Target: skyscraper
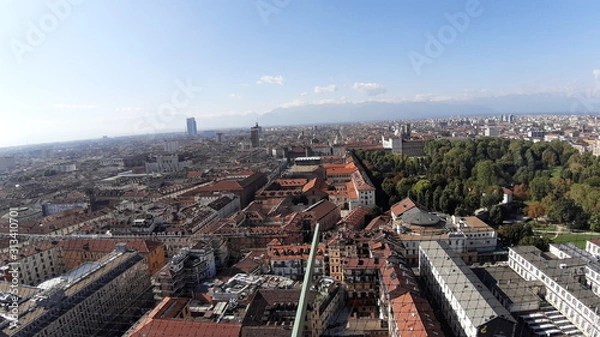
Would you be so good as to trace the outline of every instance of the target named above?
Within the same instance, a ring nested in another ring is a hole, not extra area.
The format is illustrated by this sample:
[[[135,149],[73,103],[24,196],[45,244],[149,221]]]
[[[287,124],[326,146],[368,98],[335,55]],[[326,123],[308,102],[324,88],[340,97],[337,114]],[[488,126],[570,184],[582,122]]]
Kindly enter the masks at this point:
[[[190,136],[197,136],[197,127],[196,122],[194,117],[190,117],[192,118],[188,118],[186,122],[187,122],[187,135]]]
[[[261,128],[258,124],[258,121],[255,126],[251,127],[250,133],[250,137],[251,143],[253,148],[258,148],[260,145],[260,136]]]

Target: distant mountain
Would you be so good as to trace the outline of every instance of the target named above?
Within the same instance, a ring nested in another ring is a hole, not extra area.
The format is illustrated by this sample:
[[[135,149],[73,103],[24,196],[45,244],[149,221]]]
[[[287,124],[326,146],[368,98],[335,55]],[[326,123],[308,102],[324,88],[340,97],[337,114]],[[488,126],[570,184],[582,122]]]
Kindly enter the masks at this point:
[[[330,104],[309,104],[295,107],[277,108],[265,114],[251,114],[239,116],[225,116],[199,120],[198,129],[252,126],[257,121],[264,126],[315,124],[321,124],[347,122],[362,122],[380,120],[413,119],[428,118],[440,118],[452,116],[473,116],[492,115],[508,113],[515,114],[531,114],[544,113],[553,114],[576,113],[596,113],[600,111],[588,111],[585,104],[574,97],[552,94],[533,94],[529,95],[510,95],[494,97],[483,97],[460,101],[400,102],[396,103],[374,102]],[[597,103],[594,107],[598,108]]]

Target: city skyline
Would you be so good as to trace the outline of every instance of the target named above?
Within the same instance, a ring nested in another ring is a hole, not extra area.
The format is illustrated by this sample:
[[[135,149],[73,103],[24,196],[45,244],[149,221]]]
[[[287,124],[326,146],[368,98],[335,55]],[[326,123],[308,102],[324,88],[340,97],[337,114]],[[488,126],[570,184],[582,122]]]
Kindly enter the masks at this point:
[[[233,127],[248,127],[258,120],[261,125],[280,124],[270,120],[272,115],[284,111],[313,116],[324,107],[331,110],[322,120],[306,121],[318,124],[360,103],[390,103],[402,107],[410,103],[457,106],[464,110],[473,105],[485,115],[495,108],[495,113],[564,112],[593,113],[599,112],[600,76],[599,51],[592,42],[598,40],[600,33],[595,17],[600,5],[590,1],[578,8],[559,1],[498,4],[487,1],[422,2],[410,1],[372,5],[358,2],[262,1],[170,4],[135,1],[124,4],[110,1],[101,4],[66,0],[34,3],[2,2],[0,35],[5,47],[0,54],[0,93],[3,122],[0,126],[0,147],[110,136],[142,134],[182,130],[186,118],[195,116],[199,130]],[[414,118],[415,110],[399,108],[397,119]],[[450,110],[440,109],[440,115],[456,114]],[[548,111],[548,106],[558,106],[557,111]],[[356,115],[367,111],[352,110]]]

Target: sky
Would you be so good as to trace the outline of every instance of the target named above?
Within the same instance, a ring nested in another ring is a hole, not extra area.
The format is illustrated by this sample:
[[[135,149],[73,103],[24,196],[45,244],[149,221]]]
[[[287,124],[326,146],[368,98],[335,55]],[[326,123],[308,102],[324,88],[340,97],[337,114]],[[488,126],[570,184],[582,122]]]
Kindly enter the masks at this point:
[[[256,114],[257,122],[269,124],[260,116],[276,108],[329,103],[469,100],[477,97],[550,93],[554,95],[583,95],[600,97],[600,2],[595,0],[571,2],[554,0],[510,1],[469,0],[451,1],[398,0],[392,1],[332,0],[201,0],[195,1],[101,0],[53,0],[41,1],[0,0],[0,147],[45,142],[179,130],[185,131],[185,117],[196,117],[199,130],[243,126],[219,124],[219,116]]]

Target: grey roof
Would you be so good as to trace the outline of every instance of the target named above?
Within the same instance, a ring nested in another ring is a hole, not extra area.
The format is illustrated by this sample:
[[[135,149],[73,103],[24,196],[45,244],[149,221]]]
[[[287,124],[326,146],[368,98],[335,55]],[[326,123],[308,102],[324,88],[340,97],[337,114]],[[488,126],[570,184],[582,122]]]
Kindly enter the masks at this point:
[[[464,310],[467,316],[475,327],[481,326],[494,319],[500,317],[512,323],[517,323],[511,315],[494,296],[488,288],[484,285],[470,268],[464,262],[457,253],[452,250],[445,242],[433,241],[428,241],[420,243],[420,248],[427,256],[433,270],[434,268],[447,285],[450,291]]]
[[[600,297],[596,296],[593,291],[585,287],[577,280],[576,276],[585,274],[586,266],[589,266],[585,260],[578,258],[571,258],[561,259],[553,258],[548,254],[544,253],[534,246],[519,246],[509,248],[533,265],[547,276],[556,282],[560,286],[564,288],[585,305],[591,309],[600,308]]]
[[[425,211],[415,207],[403,213],[401,220],[406,223],[413,225],[426,226],[432,226],[437,224],[442,220],[438,216]]]
[[[481,267],[472,269],[474,272],[488,288],[495,287],[498,291],[502,293],[504,298],[511,303],[518,304],[536,302],[541,302],[541,300],[532,290],[536,285],[524,280],[507,265],[497,265],[493,266]],[[538,286],[543,286],[540,281]]]

